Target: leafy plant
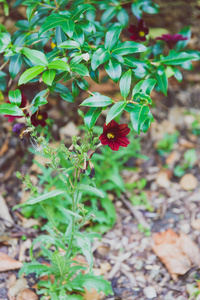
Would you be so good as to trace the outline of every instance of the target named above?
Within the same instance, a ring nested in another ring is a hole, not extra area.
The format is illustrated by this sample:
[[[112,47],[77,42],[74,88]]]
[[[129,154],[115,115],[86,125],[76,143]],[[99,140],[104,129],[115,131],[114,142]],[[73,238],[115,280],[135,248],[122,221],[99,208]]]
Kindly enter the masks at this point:
[[[170,153],[173,149],[174,144],[177,142],[177,137],[178,139],[179,134],[180,133],[176,132],[172,134],[170,134],[166,133],[163,138],[163,139],[158,142],[156,146],[157,150],[160,155],[164,155]]]
[[[174,174],[175,176],[180,177],[184,175],[187,169],[191,169],[193,167],[197,160],[197,157],[195,149],[190,149],[186,151],[183,156],[184,160],[183,164],[179,165],[177,165],[174,169]]]

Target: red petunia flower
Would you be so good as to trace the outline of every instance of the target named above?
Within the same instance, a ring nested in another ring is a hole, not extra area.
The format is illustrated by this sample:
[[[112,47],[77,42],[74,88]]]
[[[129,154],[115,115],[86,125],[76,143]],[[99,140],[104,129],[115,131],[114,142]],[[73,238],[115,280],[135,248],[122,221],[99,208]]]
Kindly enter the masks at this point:
[[[118,151],[120,146],[125,147],[127,147],[130,142],[129,141],[126,137],[127,133],[128,135],[130,131],[130,129],[127,124],[123,124],[119,125],[116,121],[112,120],[111,122],[106,125],[105,123],[103,127],[103,132],[100,136],[99,138],[101,142],[102,145],[107,145],[113,150]]]
[[[155,39],[165,41],[169,48],[172,49],[173,49],[177,42],[180,41],[186,40],[189,38],[182,36],[184,35],[178,34],[173,35],[169,34],[164,34],[160,37],[158,37]]]
[[[46,124],[46,121],[45,121],[48,117],[48,116],[46,112],[42,112],[39,110],[35,112],[31,117],[31,121],[32,125],[36,127],[36,126],[41,125],[43,128]]]
[[[149,31],[148,27],[145,27],[145,23],[143,19],[140,19],[137,26],[133,25],[130,25],[129,29],[128,27],[128,31],[132,34],[130,37],[130,39],[133,41],[138,41],[136,40],[142,41],[146,41],[146,36],[149,32]]]
[[[22,94],[22,99],[21,103],[19,107],[22,108],[24,108],[25,107],[27,102],[27,98],[23,92]],[[4,116],[4,117],[8,117],[9,118],[8,121],[11,122],[17,118],[22,118],[22,116],[5,115]],[[9,99],[7,102],[8,103],[10,103]]]

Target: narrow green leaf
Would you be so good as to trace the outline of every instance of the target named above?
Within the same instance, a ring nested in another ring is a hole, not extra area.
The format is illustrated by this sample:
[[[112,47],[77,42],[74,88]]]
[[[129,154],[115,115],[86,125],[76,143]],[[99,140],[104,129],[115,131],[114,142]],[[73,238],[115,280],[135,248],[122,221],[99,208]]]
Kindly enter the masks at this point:
[[[194,55],[186,53],[186,52],[177,53],[173,50],[171,50],[168,56],[164,57],[165,56],[161,56],[159,61],[156,63],[162,63],[166,65],[180,65],[189,60],[189,61],[195,59],[196,57]]]
[[[0,114],[5,115],[20,116],[24,116],[24,114],[22,110],[16,105],[14,104],[7,103],[0,105]]]
[[[127,104],[126,101],[120,101],[116,103],[111,107],[111,108],[108,113],[108,114],[106,118],[106,124],[107,124],[111,121],[118,115],[122,112],[126,105]]]
[[[102,108],[100,107],[91,107],[85,115],[84,120],[85,124],[89,130],[90,129],[95,125],[95,124],[98,118],[102,111]]]
[[[122,77],[120,80],[120,89],[121,95],[122,95],[125,100],[128,95],[130,91],[131,81],[132,76],[132,72],[130,68]]]
[[[61,60],[55,60],[51,62],[50,62],[47,67],[50,69],[57,69],[59,70],[68,71],[69,73],[70,69],[67,63]]]
[[[34,78],[38,75],[43,71],[44,71],[45,67],[41,66],[35,66],[31,68],[26,70],[21,76],[19,79],[19,80],[18,84],[20,85],[26,83]]]
[[[34,63],[39,66],[44,66],[48,65],[48,62],[44,53],[40,51],[27,48],[22,48],[21,53],[23,54],[30,60]]]
[[[121,32],[122,29],[121,26],[117,26],[113,28],[106,33],[105,40],[105,49],[106,49],[110,51],[115,47],[119,40],[119,36]]]
[[[22,99],[21,91],[18,89],[14,90],[16,91],[9,91],[9,99],[10,103],[14,104],[18,106],[20,106]]]
[[[64,276],[67,272],[66,258],[63,256],[57,251],[55,251],[52,256],[51,262],[52,260],[52,265],[53,273],[57,276]]]
[[[142,80],[137,83],[133,89],[132,93],[132,97],[133,96],[137,93],[141,92],[142,93],[150,94],[156,83],[156,80],[152,78],[147,79],[143,80]]]
[[[106,96],[101,95],[99,94],[100,95],[95,95],[88,98],[83,101],[81,105],[83,106],[96,107],[104,107],[109,105],[113,103],[113,100],[110,98]]]
[[[16,78],[15,77],[19,72],[21,68],[22,62],[22,55],[20,53],[16,53],[16,54],[12,56],[9,64],[9,72],[12,79]]]
[[[40,28],[39,32],[39,36],[41,35],[50,29],[55,28],[58,26],[61,26],[69,19],[65,16],[64,16],[54,13],[56,14],[51,14],[51,15],[47,17]]]
[[[102,198],[104,198],[105,195],[99,190],[98,189],[88,185],[83,184],[79,184],[81,185],[78,185],[77,189],[81,190],[85,190],[91,192],[96,195]]]
[[[72,212],[72,211],[67,209],[63,207],[58,207],[61,211],[67,215],[69,214],[70,215],[74,216],[79,219],[83,219],[84,218],[76,213]]]
[[[55,77],[56,73],[57,72],[53,69],[48,69],[50,70],[47,70],[43,73],[42,78],[44,83],[46,83],[46,84],[51,86]]]
[[[104,63],[109,60],[110,56],[110,55],[109,51],[103,48],[100,48],[94,52],[92,58],[91,62],[91,66],[94,71],[98,68],[98,66]]]
[[[108,6],[108,10],[107,8],[103,14],[102,13],[101,22],[102,24],[107,23],[116,15],[117,7],[118,6],[110,6],[109,8]]]
[[[35,198],[32,198],[28,200],[28,201],[23,204],[25,205],[30,205],[46,200],[57,196],[62,194],[66,193],[66,191],[60,190],[54,190],[52,191],[51,191],[48,193],[42,195]]]
[[[120,25],[126,26],[128,25],[129,17],[128,13],[127,13],[126,9],[122,8],[121,8],[117,14],[117,20],[122,24]]]
[[[147,49],[144,45],[131,41],[127,41],[122,43],[117,44],[117,45],[113,50],[113,54],[125,55],[128,54],[143,52],[147,51]]]
[[[79,19],[80,15],[88,10],[93,9],[95,9],[92,5],[88,4],[82,4],[84,5],[80,5],[72,12],[72,16],[71,19],[75,21]]]
[[[117,83],[120,77],[121,77],[122,67],[121,69],[121,64],[115,59],[111,57],[107,64],[105,65],[105,69],[107,73],[111,78],[113,81]]]
[[[83,254],[86,258],[90,267],[90,270],[93,266],[93,258],[91,246],[91,243],[88,237],[87,236],[83,236],[83,234],[81,233],[76,233],[75,238],[76,243],[77,245],[81,250]]]

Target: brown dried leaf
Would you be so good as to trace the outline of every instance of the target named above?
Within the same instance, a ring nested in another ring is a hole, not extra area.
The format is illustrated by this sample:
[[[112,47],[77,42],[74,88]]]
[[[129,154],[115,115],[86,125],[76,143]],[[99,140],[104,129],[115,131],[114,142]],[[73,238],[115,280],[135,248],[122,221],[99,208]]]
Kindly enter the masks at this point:
[[[17,296],[16,300],[38,300],[38,296],[32,291],[28,289],[25,289],[21,291]]]
[[[198,266],[199,268],[200,262],[200,253],[199,249],[195,243],[186,235],[182,233],[178,236],[172,229],[170,229],[162,233],[155,234],[154,239],[155,244],[152,248],[155,253],[165,265],[169,272],[173,280],[177,279],[178,275],[182,275],[186,273],[192,266]]]
[[[196,219],[191,222],[191,226],[195,229],[200,231],[200,219]]]
[[[99,293],[95,290],[97,289],[92,288],[94,289],[91,289],[91,291],[86,290],[85,294],[82,296],[84,296],[84,300],[99,300],[104,299],[105,295],[105,294],[101,292]]]
[[[197,179],[196,178],[193,174],[186,174],[181,178],[180,183],[180,185],[183,190],[193,190],[197,187],[198,183]]]
[[[162,171],[157,174],[156,182],[158,185],[159,186],[165,188],[169,188],[171,183],[169,179],[169,174],[166,172],[164,171]]]
[[[0,252],[0,272],[11,270],[17,269],[21,268],[23,264],[22,263],[22,262],[16,260],[8,256],[7,254]]]

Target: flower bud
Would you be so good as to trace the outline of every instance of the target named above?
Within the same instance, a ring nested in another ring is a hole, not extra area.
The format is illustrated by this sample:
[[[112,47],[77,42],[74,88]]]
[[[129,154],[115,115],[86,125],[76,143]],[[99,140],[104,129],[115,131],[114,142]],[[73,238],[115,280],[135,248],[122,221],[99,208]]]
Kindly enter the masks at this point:
[[[55,163],[58,164],[60,163],[60,158],[58,157],[55,158]]]
[[[41,136],[38,138],[38,142],[41,143],[45,141],[45,138]]]

